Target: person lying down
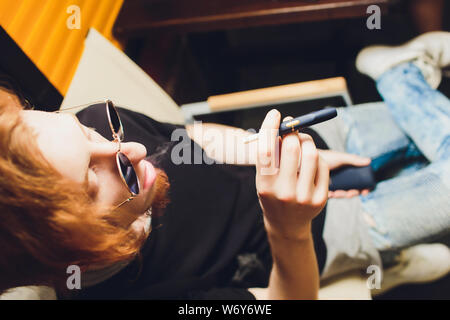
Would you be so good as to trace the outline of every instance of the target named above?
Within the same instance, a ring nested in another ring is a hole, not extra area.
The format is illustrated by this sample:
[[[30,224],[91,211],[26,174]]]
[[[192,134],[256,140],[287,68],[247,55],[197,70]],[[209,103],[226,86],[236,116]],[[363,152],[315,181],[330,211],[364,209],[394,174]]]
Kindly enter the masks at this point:
[[[144,115],[115,106],[111,101],[93,104],[74,116],[66,112],[51,113],[24,108],[20,94],[5,86],[0,92],[0,141],[1,199],[0,240],[2,248],[0,291],[27,285],[49,285],[57,290],[58,298],[68,299],[131,298],[162,299],[317,299],[320,281],[350,270],[364,270],[373,265],[385,271],[380,293],[404,282],[433,280],[449,273],[450,250],[444,245],[430,242],[450,233],[449,156],[450,105],[448,99],[436,90],[436,73],[450,62],[449,33],[432,33],[423,35],[402,46],[367,48],[358,55],[358,70],[373,77],[384,102],[337,109],[339,117],[312,128],[277,137],[277,130],[284,119],[278,110],[269,111],[261,126],[258,141],[247,145],[239,144],[250,132],[215,124],[203,124],[203,129],[158,122]],[[372,190],[329,190],[329,173],[345,165],[359,167],[370,166],[375,173],[390,171]],[[67,289],[68,266],[76,266],[81,271],[79,289]],[[220,133],[224,139],[210,139],[211,132]]]

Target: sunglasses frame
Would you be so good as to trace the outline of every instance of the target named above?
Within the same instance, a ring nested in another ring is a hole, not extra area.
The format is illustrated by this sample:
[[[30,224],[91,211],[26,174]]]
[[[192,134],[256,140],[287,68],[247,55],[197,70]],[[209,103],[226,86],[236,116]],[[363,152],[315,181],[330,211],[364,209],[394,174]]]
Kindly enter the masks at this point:
[[[56,113],[60,113],[64,111],[75,109],[79,108],[88,107],[105,103],[106,112],[110,128],[112,133],[113,141],[118,143],[118,149],[115,155],[116,161],[116,165],[121,179],[130,194],[130,196],[115,207],[116,209],[126,203],[131,201],[139,195],[141,188],[139,180],[135,169],[128,157],[123,153],[121,151],[121,143],[124,138],[124,131],[122,123],[118,112],[113,102],[108,99],[104,100],[90,103],[71,107],[55,111]],[[138,188],[138,193],[134,193],[129,187],[123,174],[121,168],[121,164],[119,154],[122,154],[129,162],[135,174]],[[110,107],[112,107],[116,113],[119,126],[119,130],[118,133],[115,132],[110,112]]]

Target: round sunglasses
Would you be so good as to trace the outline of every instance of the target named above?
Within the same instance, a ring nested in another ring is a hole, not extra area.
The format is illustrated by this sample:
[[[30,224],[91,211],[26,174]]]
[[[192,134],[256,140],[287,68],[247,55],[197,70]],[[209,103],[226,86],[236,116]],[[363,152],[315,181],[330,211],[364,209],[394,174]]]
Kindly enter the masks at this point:
[[[115,207],[117,208],[132,200],[139,195],[141,188],[136,172],[130,160],[125,154],[121,152],[121,143],[124,138],[124,132],[122,123],[118,112],[114,104],[111,100],[104,100],[106,101],[92,103],[63,109],[55,112],[60,112],[73,109],[87,107],[94,107],[105,108],[105,110],[112,134],[113,142],[118,142],[118,149],[115,155],[116,162],[120,178],[125,185],[131,195]]]

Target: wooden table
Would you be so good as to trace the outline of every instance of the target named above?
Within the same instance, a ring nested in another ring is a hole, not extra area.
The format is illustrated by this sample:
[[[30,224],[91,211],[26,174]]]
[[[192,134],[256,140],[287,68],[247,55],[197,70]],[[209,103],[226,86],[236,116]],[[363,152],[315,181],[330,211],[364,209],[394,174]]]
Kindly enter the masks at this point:
[[[125,0],[113,28],[114,35],[138,64],[170,95],[178,102],[195,101],[206,95],[226,92],[221,81],[215,84],[210,77],[209,69],[216,68],[221,74],[221,80],[233,75],[233,70],[225,69],[211,58],[217,65],[205,70],[191,46],[186,45],[185,34],[201,32],[198,36],[206,36],[205,46],[215,49],[222,36],[216,32],[234,29],[239,33],[239,28],[258,27],[264,32],[263,26],[278,26],[276,25],[354,18],[366,19],[368,5],[378,5],[383,13],[387,12],[389,0]],[[219,41],[208,43],[208,34]],[[306,28],[310,28],[311,24],[304,23]],[[364,21],[361,21],[361,28],[365,27]]]
[[[126,0],[117,19],[113,30],[116,37],[122,39],[137,36],[144,36],[153,31],[175,31],[179,32],[208,31],[293,23],[368,16],[366,11],[368,6],[374,4],[379,5],[383,12],[387,10],[387,0]]]

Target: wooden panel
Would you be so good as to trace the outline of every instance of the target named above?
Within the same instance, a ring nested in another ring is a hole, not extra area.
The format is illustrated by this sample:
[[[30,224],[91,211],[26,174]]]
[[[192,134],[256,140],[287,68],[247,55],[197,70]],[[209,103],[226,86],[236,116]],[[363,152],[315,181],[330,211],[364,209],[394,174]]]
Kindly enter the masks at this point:
[[[385,11],[388,0],[281,0],[277,1],[269,0],[128,0],[124,4],[114,28],[115,36],[124,38],[141,35],[154,29],[174,30],[181,31],[204,31],[255,26],[280,24],[354,17],[367,16],[366,10],[369,5],[377,4]]]
[[[309,98],[342,93],[347,90],[346,82],[343,77],[331,78],[297,83],[266,88],[239,92],[209,97],[207,101],[212,111],[221,111],[250,106],[272,103],[290,101],[298,99],[305,99]]]

